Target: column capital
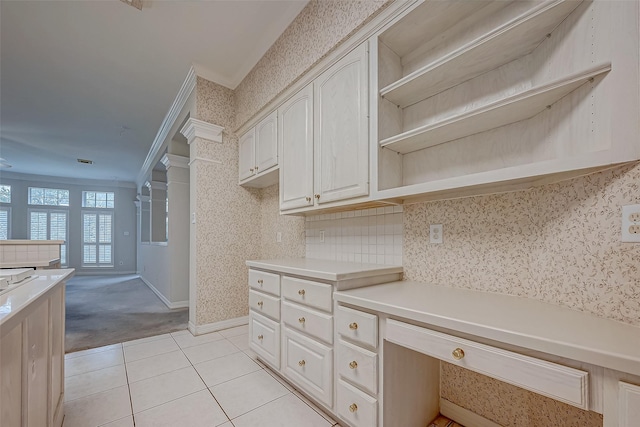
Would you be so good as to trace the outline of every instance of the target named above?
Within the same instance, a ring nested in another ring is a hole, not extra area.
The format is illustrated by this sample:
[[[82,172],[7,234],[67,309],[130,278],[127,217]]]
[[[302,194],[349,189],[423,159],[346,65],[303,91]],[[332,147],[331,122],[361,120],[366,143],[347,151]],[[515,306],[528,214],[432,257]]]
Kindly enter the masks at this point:
[[[166,153],[160,160],[164,165],[167,170],[171,167],[176,167],[189,169],[189,158],[187,157]]]
[[[180,131],[180,133],[186,137],[188,144],[191,144],[193,140],[197,137],[209,140],[215,142],[222,143],[222,133],[225,128],[204,121],[192,118],[189,118]]]

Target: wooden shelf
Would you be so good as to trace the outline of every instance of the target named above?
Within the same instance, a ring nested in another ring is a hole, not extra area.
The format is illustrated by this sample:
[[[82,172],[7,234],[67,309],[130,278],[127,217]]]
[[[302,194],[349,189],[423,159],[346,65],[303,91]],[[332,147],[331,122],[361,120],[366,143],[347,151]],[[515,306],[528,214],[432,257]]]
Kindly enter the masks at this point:
[[[545,2],[488,33],[470,42],[449,54],[380,90],[381,97],[403,108],[413,104],[528,54],[536,48],[554,28],[562,22],[581,2],[576,0],[557,0]]]
[[[530,118],[541,112],[548,106],[556,102],[591,79],[611,70],[611,63],[599,65],[567,77],[539,86],[509,97],[435,123],[420,127],[386,139],[381,141],[380,145],[393,151],[404,154],[430,147],[485,131]]]

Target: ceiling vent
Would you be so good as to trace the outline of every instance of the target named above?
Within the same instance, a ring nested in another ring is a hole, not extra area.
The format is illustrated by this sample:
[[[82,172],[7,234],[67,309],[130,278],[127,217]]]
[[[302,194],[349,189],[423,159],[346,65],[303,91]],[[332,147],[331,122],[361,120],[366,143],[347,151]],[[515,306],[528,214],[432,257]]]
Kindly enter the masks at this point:
[[[93,164],[93,162],[92,160],[82,159],[78,158],[77,161],[78,162],[84,164],[89,164],[89,165]]]

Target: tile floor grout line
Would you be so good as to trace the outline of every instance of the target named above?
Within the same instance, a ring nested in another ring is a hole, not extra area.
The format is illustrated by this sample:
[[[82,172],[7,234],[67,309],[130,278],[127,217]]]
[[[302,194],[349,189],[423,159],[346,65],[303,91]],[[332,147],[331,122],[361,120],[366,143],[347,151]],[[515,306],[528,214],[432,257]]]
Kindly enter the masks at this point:
[[[132,422],[134,427],[135,427],[135,417],[133,411],[133,405],[131,393],[127,367],[126,364],[126,360],[124,366],[125,370],[125,374],[127,385],[126,383],[129,396],[129,401],[130,405]],[[123,357],[123,361],[125,357],[124,354],[124,346],[122,346]]]
[[[95,372],[101,371],[107,369],[114,368],[118,366],[123,366],[126,364],[124,363],[120,364],[118,364],[110,366],[108,366],[93,370],[80,373],[67,376],[65,376],[65,380],[68,379],[82,375],[84,375]]]
[[[252,409],[237,416],[229,420],[232,421],[240,417],[256,410],[266,405],[276,401],[282,398],[287,397],[289,394],[293,394],[288,390],[287,389],[287,394],[280,396],[262,404]]]
[[[157,408],[164,405],[192,395],[196,394],[205,390],[207,390],[206,385],[204,389],[201,389],[184,395],[170,400],[153,406],[145,409],[138,412],[136,413],[138,414]],[[132,415],[133,415],[135,421],[135,413],[136,415],[135,411]]]
[[[78,357],[82,357],[90,355],[102,353],[102,352],[115,350],[118,348],[105,349],[97,351],[93,351],[89,353],[80,355],[76,355],[76,353],[84,352],[101,348],[114,346],[118,344],[122,347],[122,343],[118,343],[114,344],[110,344],[103,346],[92,348],[66,353],[65,354],[65,360],[73,359]],[[71,357],[69,357],[71,355],[75,355]]]

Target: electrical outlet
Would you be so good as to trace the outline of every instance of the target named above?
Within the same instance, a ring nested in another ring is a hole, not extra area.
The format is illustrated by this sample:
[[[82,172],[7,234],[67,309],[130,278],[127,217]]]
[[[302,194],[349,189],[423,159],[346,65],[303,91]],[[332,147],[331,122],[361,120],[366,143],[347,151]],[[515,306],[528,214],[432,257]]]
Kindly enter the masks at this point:
[[[323,230],[322,229],[319,233],[320,239],[320,243],[324,243],[325,241],[325,231]]]
[[[441,224],[431,224],[430,227],[430,243],[435,244],[442,244],[443,242],[443,225]]]
[[[119,265],[123,265],[125,263],[122,261],[123,260],[119,261]]]
[[[282,234],[281,232],[277,232],[276,235],[276,242],[280,243],[281,241],[282,243]]]
[[[640,243],[640,204],[622,206],[622,230],[621,242],[636,242]]]

